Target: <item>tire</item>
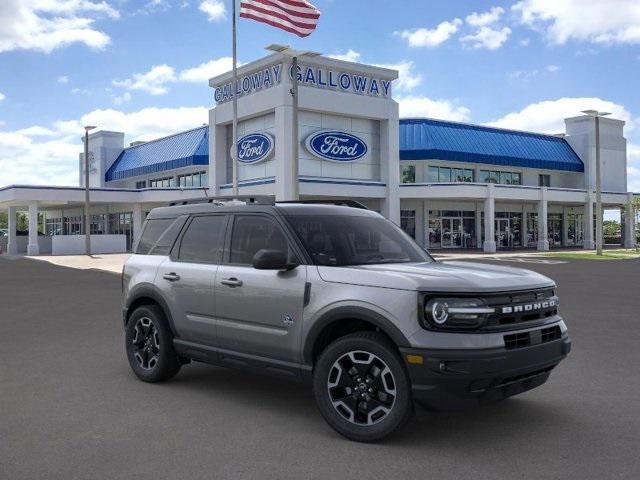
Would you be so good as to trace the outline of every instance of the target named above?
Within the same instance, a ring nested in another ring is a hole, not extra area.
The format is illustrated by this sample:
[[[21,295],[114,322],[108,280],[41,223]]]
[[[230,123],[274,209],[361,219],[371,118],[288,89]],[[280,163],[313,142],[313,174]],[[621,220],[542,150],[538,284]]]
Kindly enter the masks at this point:
[[[127,357],[131,368],[140,380],[151,383],[165,381],[175,376],[180,369],[181,363],[173,348],[173,336],[167,322],[164,313],[157,305],[144,305],[136,309],[131,315],[128,321],[125,332],[125,340]]]
[[[338,339],[329,345],[318,358],[313,372],[313,390],[318,407],[323,417],[332,428],[348,439],[361,442],[374,442],[382,439],[403,426],[413,414],[413,406],[409,378],[395,347],[385,336],[375,332],[358,332]]]

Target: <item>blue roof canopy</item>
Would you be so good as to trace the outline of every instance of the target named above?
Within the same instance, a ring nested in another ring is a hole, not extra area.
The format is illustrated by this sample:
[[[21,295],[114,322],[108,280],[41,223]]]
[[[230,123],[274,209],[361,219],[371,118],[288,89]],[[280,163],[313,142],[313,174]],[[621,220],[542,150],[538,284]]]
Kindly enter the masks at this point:
[[[508,166],[583,172],[585,167],[580,159],[564,138],[556,136],[506,130],[488,127],[463,124],[430,119],[402,119],[400,123],[400,160],[423,160],[434,159]]]
[[[208,146],[208,126],[203,126],[198,128],[183,132],[139,145],[127,148],[120,154],[114,163],[105,174],[105,181],[118,180],[196,165],[209,165]]]

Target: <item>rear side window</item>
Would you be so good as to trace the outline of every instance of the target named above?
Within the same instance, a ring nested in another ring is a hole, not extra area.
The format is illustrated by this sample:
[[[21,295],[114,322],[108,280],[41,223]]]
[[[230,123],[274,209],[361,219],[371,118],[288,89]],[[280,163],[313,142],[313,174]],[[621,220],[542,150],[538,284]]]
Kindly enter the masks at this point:
[[[266,217],[258,216],[241,215],[236,217],[233,227],[231,242],[230,263],[235,264],[251,265],[255,254],[262,249],[267,249],[278,250],[286,253],[290,259],[291,257],[287,240],[281,228],[274,222]]]
[[[174,223],[175,218],[168,219],[151,219],[147,220],[146,225],[138,243],[136,254],[147,255],[166,230]]]
[[[223,215],[211,215],[209,216],[198,216],[194,217],[187,227],[187,229],[181,239],[178,255],[178,260],[186,262],[199,263],[220,263],[220,259],[221,255],[227,217]]]

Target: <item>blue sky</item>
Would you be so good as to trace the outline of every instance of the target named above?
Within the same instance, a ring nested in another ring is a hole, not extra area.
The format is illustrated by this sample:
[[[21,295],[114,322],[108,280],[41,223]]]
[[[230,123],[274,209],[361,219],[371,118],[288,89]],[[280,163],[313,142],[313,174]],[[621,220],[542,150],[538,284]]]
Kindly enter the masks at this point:
[[[351,60],[396,67],[402,72],[393,90],[403,115],[433,117],[553,133],[563,132],[563,118],[589,108],[605,109],[628,122],[630,188],[640,192],[640,90],[636,85],[640,67],[640,3],[636,0],[532,0],[510,1],[424,0],[314,0],[322,14],[317,31],[305,40],[252,21],[240,20],[239,59],[245,63],[266,54],[263,47],[271,43],[285,43]],[[3,0],[0,9],[0,185],[23,183],[48,184],[76,184],[78,155],[83,122],[95,123],[102,128],[126,131],[128,140],[147,139],[206,123],[208,110],[214,101],[206,79],[230,68],[230,0]]]

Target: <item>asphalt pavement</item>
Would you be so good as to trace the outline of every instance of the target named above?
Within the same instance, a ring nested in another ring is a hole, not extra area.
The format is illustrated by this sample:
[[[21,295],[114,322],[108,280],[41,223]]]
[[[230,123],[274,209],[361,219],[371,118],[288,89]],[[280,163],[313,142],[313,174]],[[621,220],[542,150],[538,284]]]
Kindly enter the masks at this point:
[[[373,479],[638,479],[640,470],[640,261],[568,261],[562,264],[513,263],[549,275],[559,283],[560,304],[573,340],[573,350],[544,386],[504,402],[455,413],[420,412],[406,429],[378,444],[359,444],[343,439],[326,425],[317,411],[310,390],[302,384],[199,364],[187,365],[172,382],[152,385],[137,381],[125,360],[120,308],[120,277],[112,273],[71,269],[32,260],[0,258],[0,480],[39,479]]]

